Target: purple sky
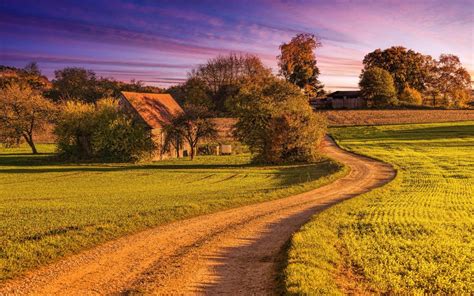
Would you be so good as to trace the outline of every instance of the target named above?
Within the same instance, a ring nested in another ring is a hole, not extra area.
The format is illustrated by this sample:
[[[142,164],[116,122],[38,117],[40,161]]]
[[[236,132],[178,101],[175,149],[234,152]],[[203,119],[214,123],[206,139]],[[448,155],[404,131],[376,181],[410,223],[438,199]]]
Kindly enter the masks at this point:
[[[474,0],[437,0],[415,1],[363,0],[285,1],[233,1],[229,0],[215,1],[97,1],[86,0],[76,1],[37,1],[1,0],[0,5],[0,64],[21,67],[30,61],[37,61],[41,70],[52,79],[54,70],[69,66],[79,66],[94,70],[100,75],[126,81],[134,78],[152,85],[167,86],[183,81],[191,68],[217,55],[232,52],[246,52],[259,55],[265,64],[277,71],[278,46],[300,32],[314,33],[322,39],[323,47],[316,52],[321,73],[321,80],[329,90],[356,88],[363,58],[365,54],[375,49],[399,45],[437,57],[442,53],[457,54],[474,78]]]

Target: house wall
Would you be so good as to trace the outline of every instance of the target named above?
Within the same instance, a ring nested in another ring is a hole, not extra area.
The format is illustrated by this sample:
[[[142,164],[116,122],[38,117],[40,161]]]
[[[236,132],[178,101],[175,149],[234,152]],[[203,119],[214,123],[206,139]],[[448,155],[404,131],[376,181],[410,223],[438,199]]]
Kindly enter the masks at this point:
[[[362,98],[345,98],[339,99],[333,99],[331,100],[331,104],[333,109],[358,109],[367,107],[367,100],[366,100]]]

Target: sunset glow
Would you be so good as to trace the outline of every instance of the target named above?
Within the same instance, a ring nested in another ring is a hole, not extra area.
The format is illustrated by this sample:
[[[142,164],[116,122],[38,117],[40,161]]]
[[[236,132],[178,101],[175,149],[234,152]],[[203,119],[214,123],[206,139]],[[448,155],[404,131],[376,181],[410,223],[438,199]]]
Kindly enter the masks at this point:
[[[374,49],[400,45],[437,58],[441,53],[451,53],[459,56],[464,66],[474,75],[473,2],[469,0],[445,1],[441,0],[419,1],[296,1],[115,1],[7,1],[0,2],[0,29],[1,39],[0,64],[21,67],[31,61],[37,61],[42,71],[51,79],[54,75],[54,70],[69,66],[78,66],[93,70],[99,75],[126,81],[131,79],[142,80],[147,84],[165,86],[183,82],[189,70],[213,56],[230,52],[242,52],[256,54],[277,73],[276,57],[279,53],[278,46],[300,32],[314,33],[320,37],[324,46],[317,51],[318,64],[321,71],[321,80],[328,89],[356,89],[364,55]]]

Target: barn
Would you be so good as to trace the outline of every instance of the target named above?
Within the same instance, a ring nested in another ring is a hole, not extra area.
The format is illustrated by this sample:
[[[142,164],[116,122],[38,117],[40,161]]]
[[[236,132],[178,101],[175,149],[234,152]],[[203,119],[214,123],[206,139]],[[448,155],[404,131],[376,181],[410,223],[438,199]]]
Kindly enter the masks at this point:
[[[367,100],[361,97],[361,91],[337,91],[328,95],[327,100],[331,102],[331,107],[334,109],[358,109],[367,107]]]
[[[189,149],[186,145],[174,145],[180,147],[173,147],[168,149],[164,149],[165,134],[164,127],[165,125],[170,123],[174,117],[184,112],[180,106],[173,98],[170,94],[145,93],[129,92],[122,91],[118,99],[120,107],[126,112],[144,124],[150,130],[150,135],[158,146],[154,158],[155,160],[159,160],[176,157],[179,157],[187,154]]]

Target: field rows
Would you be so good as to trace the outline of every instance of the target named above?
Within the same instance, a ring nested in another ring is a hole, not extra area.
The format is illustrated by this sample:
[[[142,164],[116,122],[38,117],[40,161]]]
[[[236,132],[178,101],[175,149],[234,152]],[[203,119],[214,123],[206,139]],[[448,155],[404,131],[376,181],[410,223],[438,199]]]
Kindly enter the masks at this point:
[[[384,187],[336,206],[318,215],[293,238],[288,267],[286,271],[287,289],[294,293],[314,292],[327,293],[351,292],[356,293],[374,292],[379,293],[444,293],[448,294],[469,293],[474,292],[474,156],[474,122],[461,123],[340,128],[331,130],[341,146],[353,151],[381,159],[394,165],[398,171],[397,178]]]

